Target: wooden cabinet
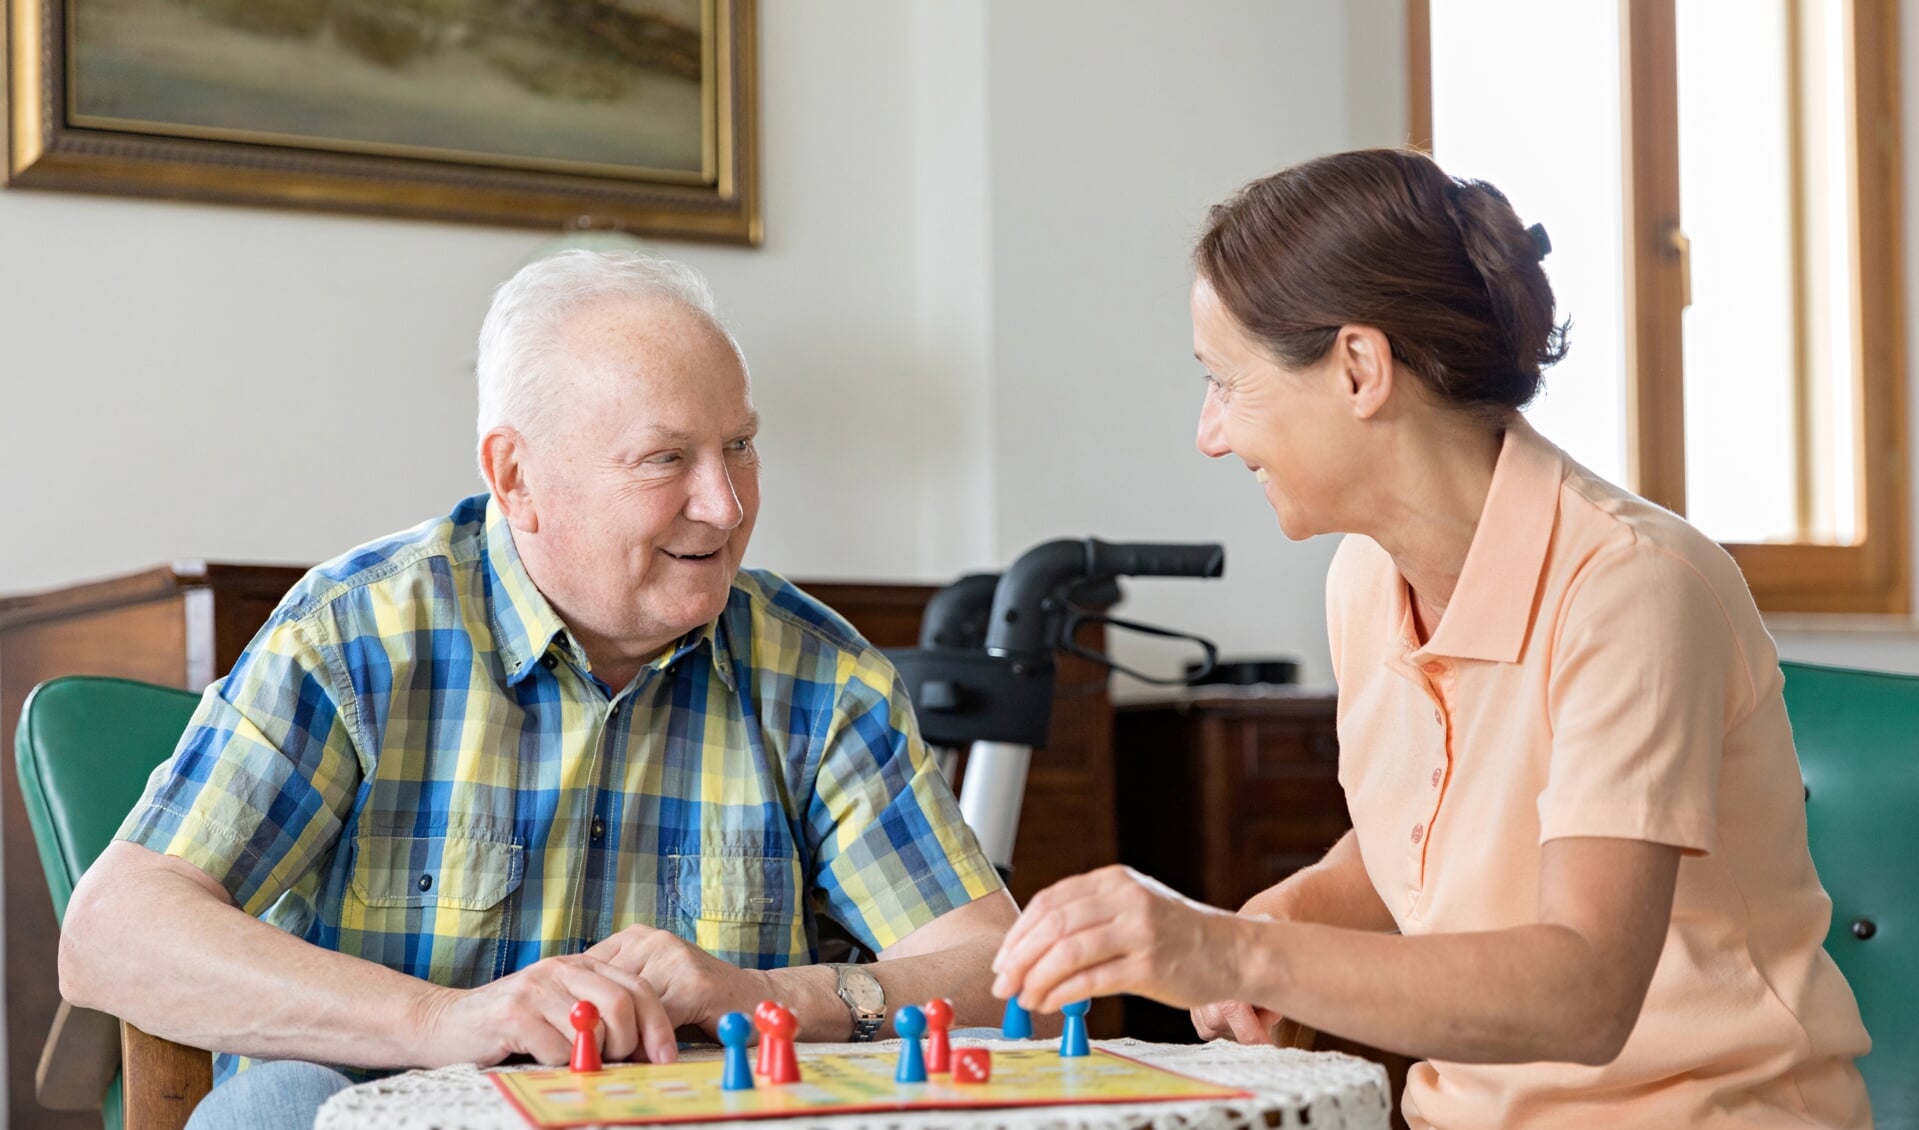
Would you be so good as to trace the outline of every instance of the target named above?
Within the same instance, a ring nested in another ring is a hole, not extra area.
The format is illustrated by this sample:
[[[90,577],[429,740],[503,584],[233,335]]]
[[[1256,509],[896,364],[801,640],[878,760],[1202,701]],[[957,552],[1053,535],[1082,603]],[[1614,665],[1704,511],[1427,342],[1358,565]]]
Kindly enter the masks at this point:
[[[0,759],[0,843],[4,844],[5,1049],[10,1127],[98,1130],[98,1114],[53,1112],[39,1106],[34,1097],[34,1069],[59,1001],[55,976],[58,927],[19,789],[11,745],[23,699],[35,684],[58,675],[91,674],[117,676],[198,690],[227,671],[303,570],[295,567],[229,565],[192,561],[47,593],[0,598],[0,729],[10,755]],[[1111,712],[1103,669],[1066,656],[1058,674],[1051,745],[1033,760],[1014,859],[1013,890],[1022,900],[1057,878],[1114,862],[1118,858],[1110,752]],[[799,582],[882,648],[915,646],[924,605],[937,588],[923,585]],[[1118,1035],[1118,1005],[1105,1001],[1091,1020],[1095,1035]]]
[[[1123,861],[1204,902],[1230,909],[1322,856],[1350,825],[1337,775],[1335,700],[1329,695],[1196,690],[1172,701],[1122,704],[1115,711],[1115,762]]]
[[[1287,688],[1198,688],[1170,700],[1122,704],[1115,709],[1114,759],[1122,861],[1194,898],[1229,910],[1322,857],[1351,825],[1337,775],[1336,699],[1331,695],[1295,692]],[[1128,1036],[1174,1043],[1196,1039],[1187,1013],[1127,997],[1124,1020]],[[1386,1066],[1394,1096],[1401,1094],[1410,1060],[1322,1033],[1314,1046],[1372,1059]],[[1395,1110],[1394,1125],[1405,1125]]]

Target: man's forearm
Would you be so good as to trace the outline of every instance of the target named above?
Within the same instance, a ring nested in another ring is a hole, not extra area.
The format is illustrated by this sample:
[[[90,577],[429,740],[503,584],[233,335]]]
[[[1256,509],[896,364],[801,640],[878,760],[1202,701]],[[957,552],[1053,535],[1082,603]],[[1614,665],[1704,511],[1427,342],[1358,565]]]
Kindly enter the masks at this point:
[[[903,1005],[923,1005],[942,996],[954,1002],[954,1027],[999,1026],[1004,1005],[991,995],[991,962],[1007,930],[1017,918],[1017,907],[1005,892],[996,892],[947,912],[882,952],[879,960],[864,966],[882,985],[889,1018],[878,1036],[894,1036],[892,1020]],[[767,975],[775,998],[793,1009],[800,1022],[801,1038],[814,1041],[843,1041],[851,1038],[852,1024],[850,1008],[836,995],[837,976],[830,967],[812,966],[770,971]],[[1037,1028],[1046,1030],[1047,1020],[1035,1017]]]
[[[990,963],[998,945],[998,937],[959,944],[935,953],[879,960],[860,967],[877,979],[884,991],[888,1019],[875,1038],[894,1037],[893,1020],[904,1005],[924,1005],[936,997],[946,997],[955,1004],[954,1027],[1000,1026],[1003,1004],[990,995]],[[836,995],[837,977],[831,966],[817,965],[774,970],[767,975],[772,988],[772,997],[793,1010],[799,1021],[800,1040],[837,1043],[852,1038],[851,1009]]]
[[[402,1067],[422,1062],[417,1021],[420,1002],[434,989],[426,983],[366,961],[316,947],[247,915],[144,848],[115,843],[100,857],[106,868],[82,881],[71,904],[61,940],[60,973],[62,995],[75,1004],[113,1013],[148,1031],[197,1047],[274,1058],[301,1058],[366,1067]]]

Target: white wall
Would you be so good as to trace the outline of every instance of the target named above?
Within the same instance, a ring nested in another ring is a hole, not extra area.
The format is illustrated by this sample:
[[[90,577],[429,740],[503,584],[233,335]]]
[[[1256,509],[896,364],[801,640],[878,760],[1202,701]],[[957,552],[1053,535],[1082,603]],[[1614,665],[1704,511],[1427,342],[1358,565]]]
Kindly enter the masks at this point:
[[[1098,0],[1023,8],[1014,2],[994,6],[988,61],[993,180],[993,435],[998,446],[997,544],[1007,557],[1050,537],[1093,534],[1111,539],[1220,540],[1228,547],[1225,581],[1136,581],[1121,613],[1209,634],[1230,651],[1286,652],[1306,658],[1309,679],[1329,679],[1320,591],[1334,539],[1286,543],[1259,489],[1237,459],[1213,463],[1197,453],[1193,440],[1203,390],[1187,312],[1188,255],[1209,206],[1257,175],[1348,144],[1346,25],[1339,5],[1217,0],[1201,8],[1147,3],[1126,5],[1122,16]],[[1122,655],[1158,657],[1160,670],[1172,671],[1173,655],[1162,648],[1122,644]]]
[[[549,238],[537,232],[17,191],[0,192],[0,482],[0,592],[14,592],[145,567],[178,556],[309,563],[444,510],[479,484],[471,465],[473,340],[490,291]],[[681,244],[662,248],[707,270],[752,361],[770,469],[756,558],[799,574],[918,576],[918,443],[910,426],[918,355],[913,278],[916,218],[910,9],[884,0],[762,7],[767,244],[756,251]]]
[[[1213,633],[1230,649],[1302,652],[1315,679],[1327,677],[1317,589],[1331,545],[1288,546],[1242,474],[1199,458],[1189,442],[1200,391],[1185,318],[1186,252],[1207,206],[1250,177],[1315,153],[1398,134],[1398,0],[1210,3],[972,0],[762,4],[766,245],[758,250],[661,245],[707,271],[749,355],[766,428],[766,502],[752,560],[801,576],[937,580],[1004,561],[1049,536],[1222,539],[1230,546],[1227,582],[1137,585],[1130,610]],[[472,340],[491,288],[547,241],[538,232],[14,191],[0,194],[0,469],[0,592],[17,592],[145,567],[175,557],[308,563],[434,514],[478,486],[470,460]],[[1370,9],[1389,13],[1384,43],[1348,45],[1349,26]],[[1370,132],[1348,129],[1349,101]]]

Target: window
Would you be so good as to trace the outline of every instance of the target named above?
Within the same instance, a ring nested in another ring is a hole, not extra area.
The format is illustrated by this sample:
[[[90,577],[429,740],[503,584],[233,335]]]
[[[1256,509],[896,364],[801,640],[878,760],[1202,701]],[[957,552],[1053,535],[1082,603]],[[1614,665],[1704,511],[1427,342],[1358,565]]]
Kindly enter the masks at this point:
[[[1907,613],[1909,606],[1906,520],[1905,409],[1896,0],[1585,0],[1571,5],[1527,0],[1408,0],[1413,142],[1430,147],[1449,170],[1487,179],[1508,193],[1526,221],[1544,220],[1555,245],[1547,270],[1573,327],[1573,348],[1528,416],[1586,466],[1685,516],[1728,547],[1766,611]]]

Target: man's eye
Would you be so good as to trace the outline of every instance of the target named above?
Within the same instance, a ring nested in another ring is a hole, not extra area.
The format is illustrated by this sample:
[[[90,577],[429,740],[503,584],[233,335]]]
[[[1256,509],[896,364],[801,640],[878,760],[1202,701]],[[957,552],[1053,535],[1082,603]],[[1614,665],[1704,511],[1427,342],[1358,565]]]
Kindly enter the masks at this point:
[[[752,450],[754,446],[754,440],[750,437],[745,437],[734,440],[729,446],[730,450],[743,453]]]

